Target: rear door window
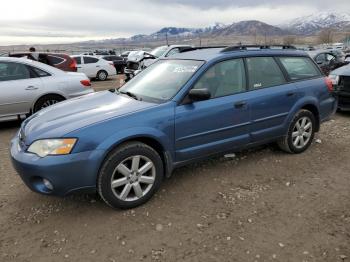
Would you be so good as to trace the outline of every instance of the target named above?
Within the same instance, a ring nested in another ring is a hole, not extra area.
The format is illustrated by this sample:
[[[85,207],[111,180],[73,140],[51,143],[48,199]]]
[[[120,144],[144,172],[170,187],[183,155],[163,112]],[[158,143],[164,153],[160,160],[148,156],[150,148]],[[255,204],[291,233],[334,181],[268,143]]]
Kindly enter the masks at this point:
[[[0,63],[0,81],[4,81],[19,80],[32,78],[29,70],[25,65],[17,63],[7,62],[4,62]]]
[[[251,58],[246,58],[248,74],[249,74],[249,89],[254,90],[264,88],[281,85],[286,83],[286,80],[280,68],[276,62],[273,57],[253,57]]]
[[[306,57],[283,57],[279,58],[282,64],[286,70],[291,80],[301,80],[321,76],[320,72],[316,66],[311,60],[310,58]]]
[[[88,64],[97,63],[99,60],[97,58],[89,57],[84,57],[84,64]]]

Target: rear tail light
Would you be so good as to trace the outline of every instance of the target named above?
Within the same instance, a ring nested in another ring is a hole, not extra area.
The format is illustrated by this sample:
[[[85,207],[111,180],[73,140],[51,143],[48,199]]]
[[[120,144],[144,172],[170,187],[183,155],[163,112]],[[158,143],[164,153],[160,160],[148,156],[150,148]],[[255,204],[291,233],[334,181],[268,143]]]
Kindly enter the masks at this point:
[[[76,59],[72,59],[70,64],[69,67],[71,70],[76,72],[77,70],[77,64],[75,60]]]
[[[112,62],[110,62],[108,63],[114,67],[114,63]]]
[[[87,87],[91,87],[91,83],[90,80],[86,79],[87,80],[82,80],[80,81],[83,86]]]
[[[325,82],[327,86],[329,92],[333,92],[334,90],[332,80],[328,77],[326,77],[325,80]]]

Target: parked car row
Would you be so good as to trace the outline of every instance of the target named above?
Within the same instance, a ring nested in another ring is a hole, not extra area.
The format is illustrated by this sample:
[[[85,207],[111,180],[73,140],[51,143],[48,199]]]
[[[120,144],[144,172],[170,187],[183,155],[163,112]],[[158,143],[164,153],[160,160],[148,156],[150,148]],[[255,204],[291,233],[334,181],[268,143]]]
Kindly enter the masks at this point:
[[[337,100],[334,95],[332,81],[325,76],[317,65],[305,52],[289,47],[232,46],[224,48],[197,48],[167,56],[168,47],[158,54],[153,53],[153,63],[118,90],[100,92],[63,102],[40,111],[24,121],[18,133],[11,142],[11,158],[14,166],[24,182],[30,189],[41,194],[63,196],[76,192],[97,192],[108,205],[117,208],[132,208],[145,203],[156,193],[165,177],[169,177],[175,168],[210,157],[267,143],[276,142],[282,150],[294,154],[302,153],[311,146],[315,133],[321,129],[321,123],[329,119],[337,108]],[[33,66],[53,75],[54,73],[33,62]],[[78,56],[84,62],[86,56]]]
[[[110,76],[116,75],[118,73],[123,73],[126,62],[123,58],[115,55],[80,55],[70,56],[66,54],[56,53],[34,52],[23,52],[21,53],[13,53],[9,54],[9,57],[23,57],[49,65],[68,72],[76,72],[85,73],[89,78],[104,81]]]

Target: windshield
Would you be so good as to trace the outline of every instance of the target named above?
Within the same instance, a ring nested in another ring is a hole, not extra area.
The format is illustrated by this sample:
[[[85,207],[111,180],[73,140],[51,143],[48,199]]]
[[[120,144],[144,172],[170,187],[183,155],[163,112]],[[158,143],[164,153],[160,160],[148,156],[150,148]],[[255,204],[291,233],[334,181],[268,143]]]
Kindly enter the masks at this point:
[[[203,61],[187,60],[160,60],[149,67],[123,86],[118,91],[124,94],[132,94],[133,96],[145,101],[160,103],[169,100],[174,97],[177,93],[199,68],[204,63]]]
[[[153,55],[157,57],[159,57],[163,56],[166,51],[168,48],[168,46],[163,46],[156,48],[150,52]]]

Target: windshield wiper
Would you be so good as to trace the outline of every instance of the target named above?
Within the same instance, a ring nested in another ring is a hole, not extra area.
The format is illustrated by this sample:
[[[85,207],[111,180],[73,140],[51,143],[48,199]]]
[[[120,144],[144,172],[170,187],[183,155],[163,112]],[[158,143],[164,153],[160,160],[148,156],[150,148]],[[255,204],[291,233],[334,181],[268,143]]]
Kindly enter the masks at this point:
[[[135,94],[128,91],[126,92],[120,92],[118,93],[124,94],[136,100],[142,101],[142,99],[140,98]]]

